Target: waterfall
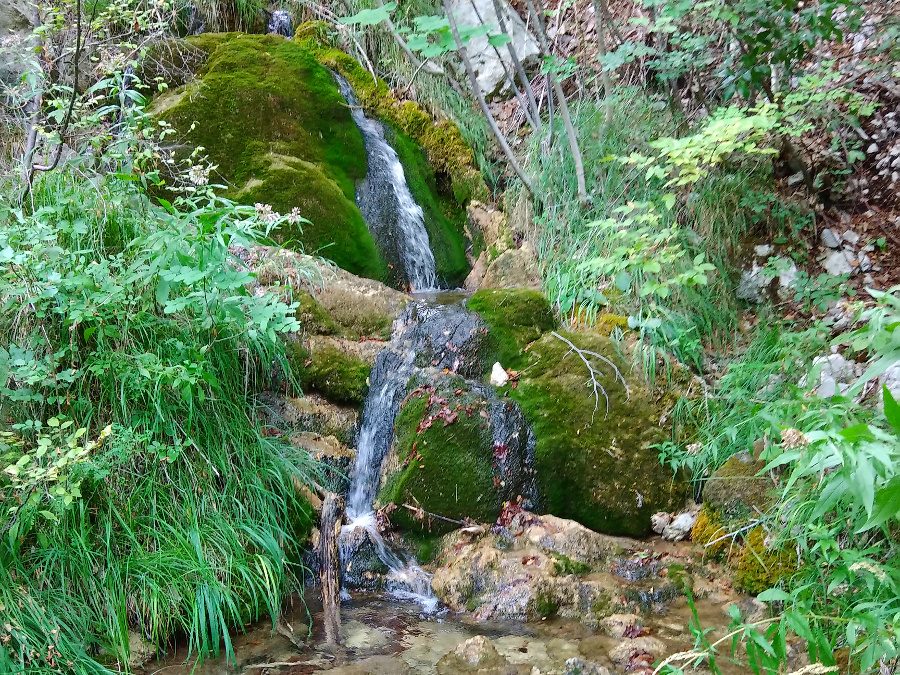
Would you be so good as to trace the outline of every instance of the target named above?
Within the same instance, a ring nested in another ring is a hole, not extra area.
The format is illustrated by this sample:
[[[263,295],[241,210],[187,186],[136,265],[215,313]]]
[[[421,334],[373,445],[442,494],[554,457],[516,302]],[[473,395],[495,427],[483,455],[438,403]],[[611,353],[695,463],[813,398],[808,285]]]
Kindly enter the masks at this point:
[[[437,286],[435,263],[424,221],[424,212],[414,199],[407,183],[403,167],[396,152],[386,140],[384,126],[378,121],[365,116],[352,88],[346,80],[335,72],[334,76],[341,92],[351,109],[352,118],[362,134],[367,154],[368,166],[367,174],[357,189],[357,203],[367,224],[380,245],[402,265],[405,280],[413,291],[434,290]]]
[[[274,10],[271,14],[267,26],[267,33],[274,33],[288,38],[292,38],[293,30],[291,15],[286,10]]]

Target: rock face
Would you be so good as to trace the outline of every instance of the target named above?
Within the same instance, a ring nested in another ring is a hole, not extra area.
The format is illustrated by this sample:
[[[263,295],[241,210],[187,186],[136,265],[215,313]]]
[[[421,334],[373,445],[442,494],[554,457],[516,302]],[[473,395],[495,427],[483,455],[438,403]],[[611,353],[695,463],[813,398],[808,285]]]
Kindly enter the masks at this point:
[[[646,610],[653,606],[666,604],[681,593],[678,579],[659,577],[664,567],[659,558],[642,553],[640,542],[598,534],[573,521],[546,515],[541,517],[525,511],[517,511],[493,532],[470,538],[464,530],[447,536],[433,579],[433,587],[440,600],[456,611],[471,610],[477,619],[537,620],[555,616],[575,619],[594,629],[602,628],[610,618],[608,630],[614,636],[624,613]],[[625,626],[618,637],[638,632]]]
[[[0,38],[8,49],[4,49],[0,55],[0,82],[7,83],[14,83],[26,68],[26,62],[24,58],[19,58],[27,55],[27,46],[32,27],[29,17],[35,11],[32,3],[21,0],[0,0]]]
[[[507,88],[504,67],[513,75],[515,71],[506,47],[500,47],[496,50],[490,45],[486,36],[480,35],[474,37],[467,43],[466,48],[477,77],[478,84],[485,96],[489,99]],[[505,0],[500,0],[502,19],[520,60],[524,62],[533,61],[539,52],[538,45],[519,16]],[[460,0],[451,0],[450,10],[459,26],[499,25],[498,17],[492,0],[474,0],[474,2],[464,2]]]

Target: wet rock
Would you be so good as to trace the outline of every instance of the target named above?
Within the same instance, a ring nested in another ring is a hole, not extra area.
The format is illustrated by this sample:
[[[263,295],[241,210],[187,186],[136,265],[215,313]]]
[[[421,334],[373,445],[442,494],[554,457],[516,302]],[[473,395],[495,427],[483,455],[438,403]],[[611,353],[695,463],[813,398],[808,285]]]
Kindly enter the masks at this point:
[[[411,304],[397,322],[406,327],[397,344],[398,347],[414,351],[417,358],[417,367],[442,369],[468,378],[479,377],[483,371],[483,358],[488,330],[485,324],[476,313],[468,312],[461,304],[452,303],[443,305],[416,302]]]
[[[459,673],[476,673],[487,675],[503,672],[502,667],[509,664],[499,653],[491,641],[483,636],[475,636],[464,641],[438,661],[436,668],[438,675],[455,675]]]
[[[610,671],[605,667],[598,664],[592,661],[588,661],[580,657],[574,657],[566,660],[563,670],[563,675],[610,675]]]
[[[308,394],[301,397],[285,398],[269,395],[264,398],[267,414],[272,424],[279,428],[286,428],[298,431],[311,431],[326,436],[333,436],[343,444],[348,445],[354,442],[359,416],[358,411],[354,408],[336,405],[317,395]]]
[[[513,243],[508,219],[505,213],[494,206],[474,200],[467,206],[468,221],[466,228],[470,239],[483,239],[485,249],[495,256],[512,247]]]
[[[841,239],[834,231],[829,228],[822,229],[820,236],[820,240],[823,246],[833,249],[838,249],[841,244]]]
[[[490,384],[496,387],[501,387],[507,384],[509,380],[509,375],[499,362],[495,362],[492,368],[490,378]]]
[[[464,519],[492,523],[500,513],[503,502],[516,500],[521,495],[531,505],[536,497],[534,466],[534,436],[515,401],[498,398],[491,387],[452,376],[430,372],[419,375],[401,407],[395,423],[395,438],[383,468],[382,489],[378,497],[379,504],[393,503],[400,508],[390,518],[397,527],[441,533],[447,532]]]
[[[838,250],[831,253],[824,258],[822,262],[822,266],[827,273],[833,276],[851,275],[854,270],[843,251]]]
[[[322,465],[323,470],[322,485],[334,492],[345,493],[349,483],[348,477],[356,455],[355,451],[332,435],[324,436],[318,433],[309,431],[303,431],[291,434],[289,438],[292,446],[305,449],[313,458]],[[309,500],[318,511],[318,497],[310,493]]]
[[[618,639],[625,637],[629,633],[633,633],[640,630],[642,625],[641,617],[635,614],[613,614],[601,620],[600,624],[605,633],[611,637]]]
[[[666,652],[666,646],[664,642],[654,637],[643,636],[621,642],[609,651],[609,658],[619,666],[627,666],[634,665],[636,661],[643,661],[643,657],[649,657],[649,666]]]

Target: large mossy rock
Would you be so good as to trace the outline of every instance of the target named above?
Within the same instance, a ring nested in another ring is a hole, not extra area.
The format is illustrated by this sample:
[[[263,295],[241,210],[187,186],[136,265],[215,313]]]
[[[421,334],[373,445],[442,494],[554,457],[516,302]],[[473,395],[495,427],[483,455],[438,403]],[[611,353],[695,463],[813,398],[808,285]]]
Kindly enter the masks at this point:
[[[527,423],[512,403],[496,399],[488,388],[470,383],[458,376],[438,376],[413,389],[406,397],[396,418],[394,443],[384,467],[385,481],[378,500],[381,505],[393,503],[398,507],[391,517],[393,523],[406,530],[445,533],[455,528],[457,524],[434,516],[460,521],[468,518],[478,522],[494,522],[500,513],[504,502],[513,500],[520,495],[533,495],[533,472],[527,452]],[[424,509],[417,514],[406,506]]]
[[[201,59],[185,57],[186,49],[167,49],[179,56],[175,74],[190,68],[200,77],[157,98],[152,109],[159,118],[171,124],[190,148],[201,146],[217,168],[213,179],[228,185],[227,196],[246,204],[265,203],[284,215],[295,209],[310,223],[282,227],[277,236],[281,243],[322,255],[355,274],[383,281],[395,278],[356,205],[356,184],[366,176],[367,161],[362,137],[329,69],[337,59],[342,65],[341,72],[354,72],[355,61],[344,53],[330,49],[328,61],[312,41],[289,41],[277,35],[203,34],[180,42],[205,56]],[[381,118],[387,126],[388,138],[400,158],[410,190],[423,210],[439,277],[450,285],[459,285],[469,271],[464,233],[466,192],[458,200],[451,185],[439,176],[423,149],[391,118]],[[389,90],[378,91],[391,98]],[[370,113],[379,117],[380,109]]]
[[[542,334],[553,329],[556,323],[549,304],[544,294],[536,290],[522,289],[482,289],[473,294],[467,304],[468,309],[479,315],[488,327],[487,343],[483,358],[484,369],[489,369],[496,360],[505,368],[517,368],[528,360],[524,350],[530,343],[540,338]]]
[[[510,395],[519,403],[537,438],[535,464],[542,510],[560,517],[573,519],[596,531],[615,535],[644,536],[650,532],[650,516],[657,511],[670,511],[680,506],[686,496],[685,484],[660,464],[654,445],[667,437],[660,422],[662,411],[639,377],[627,377],[628,369],[609,338],[591,334],[562,334],[581,349],[591,351],[611,360],[627,378],[627,388],[602,361],[590,356],[606,394],[594,399],[588,370],[581,358],[560,339],[548,334],[529,346],[527,364],[521,368],[522,375]]]

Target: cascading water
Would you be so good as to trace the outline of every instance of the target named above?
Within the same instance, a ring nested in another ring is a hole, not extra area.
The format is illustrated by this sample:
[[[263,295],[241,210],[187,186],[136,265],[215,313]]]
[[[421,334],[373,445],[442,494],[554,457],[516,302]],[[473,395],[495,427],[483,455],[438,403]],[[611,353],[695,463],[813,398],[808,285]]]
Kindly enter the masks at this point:
[[[425,225],[423,209],[416,202],[407,183],[403,167],[396,152],[386,140],[384,127],[379,121],[366,117],[350,84],[336,72],[334,76],[341,92],[351,109],[352,118],[362,134],[367,154],[368,168],[366,176],[357,189],[357,203],[371,231],[382,247],[402,265],[405,280],[413,291],[434,290],[437,286],[435,262]]]
[[[269,17],[267,28],[267,33],[274,33],[288,38],[292,38],[293,30],[292,20],[289,12],[282,10],[274,10]]]

